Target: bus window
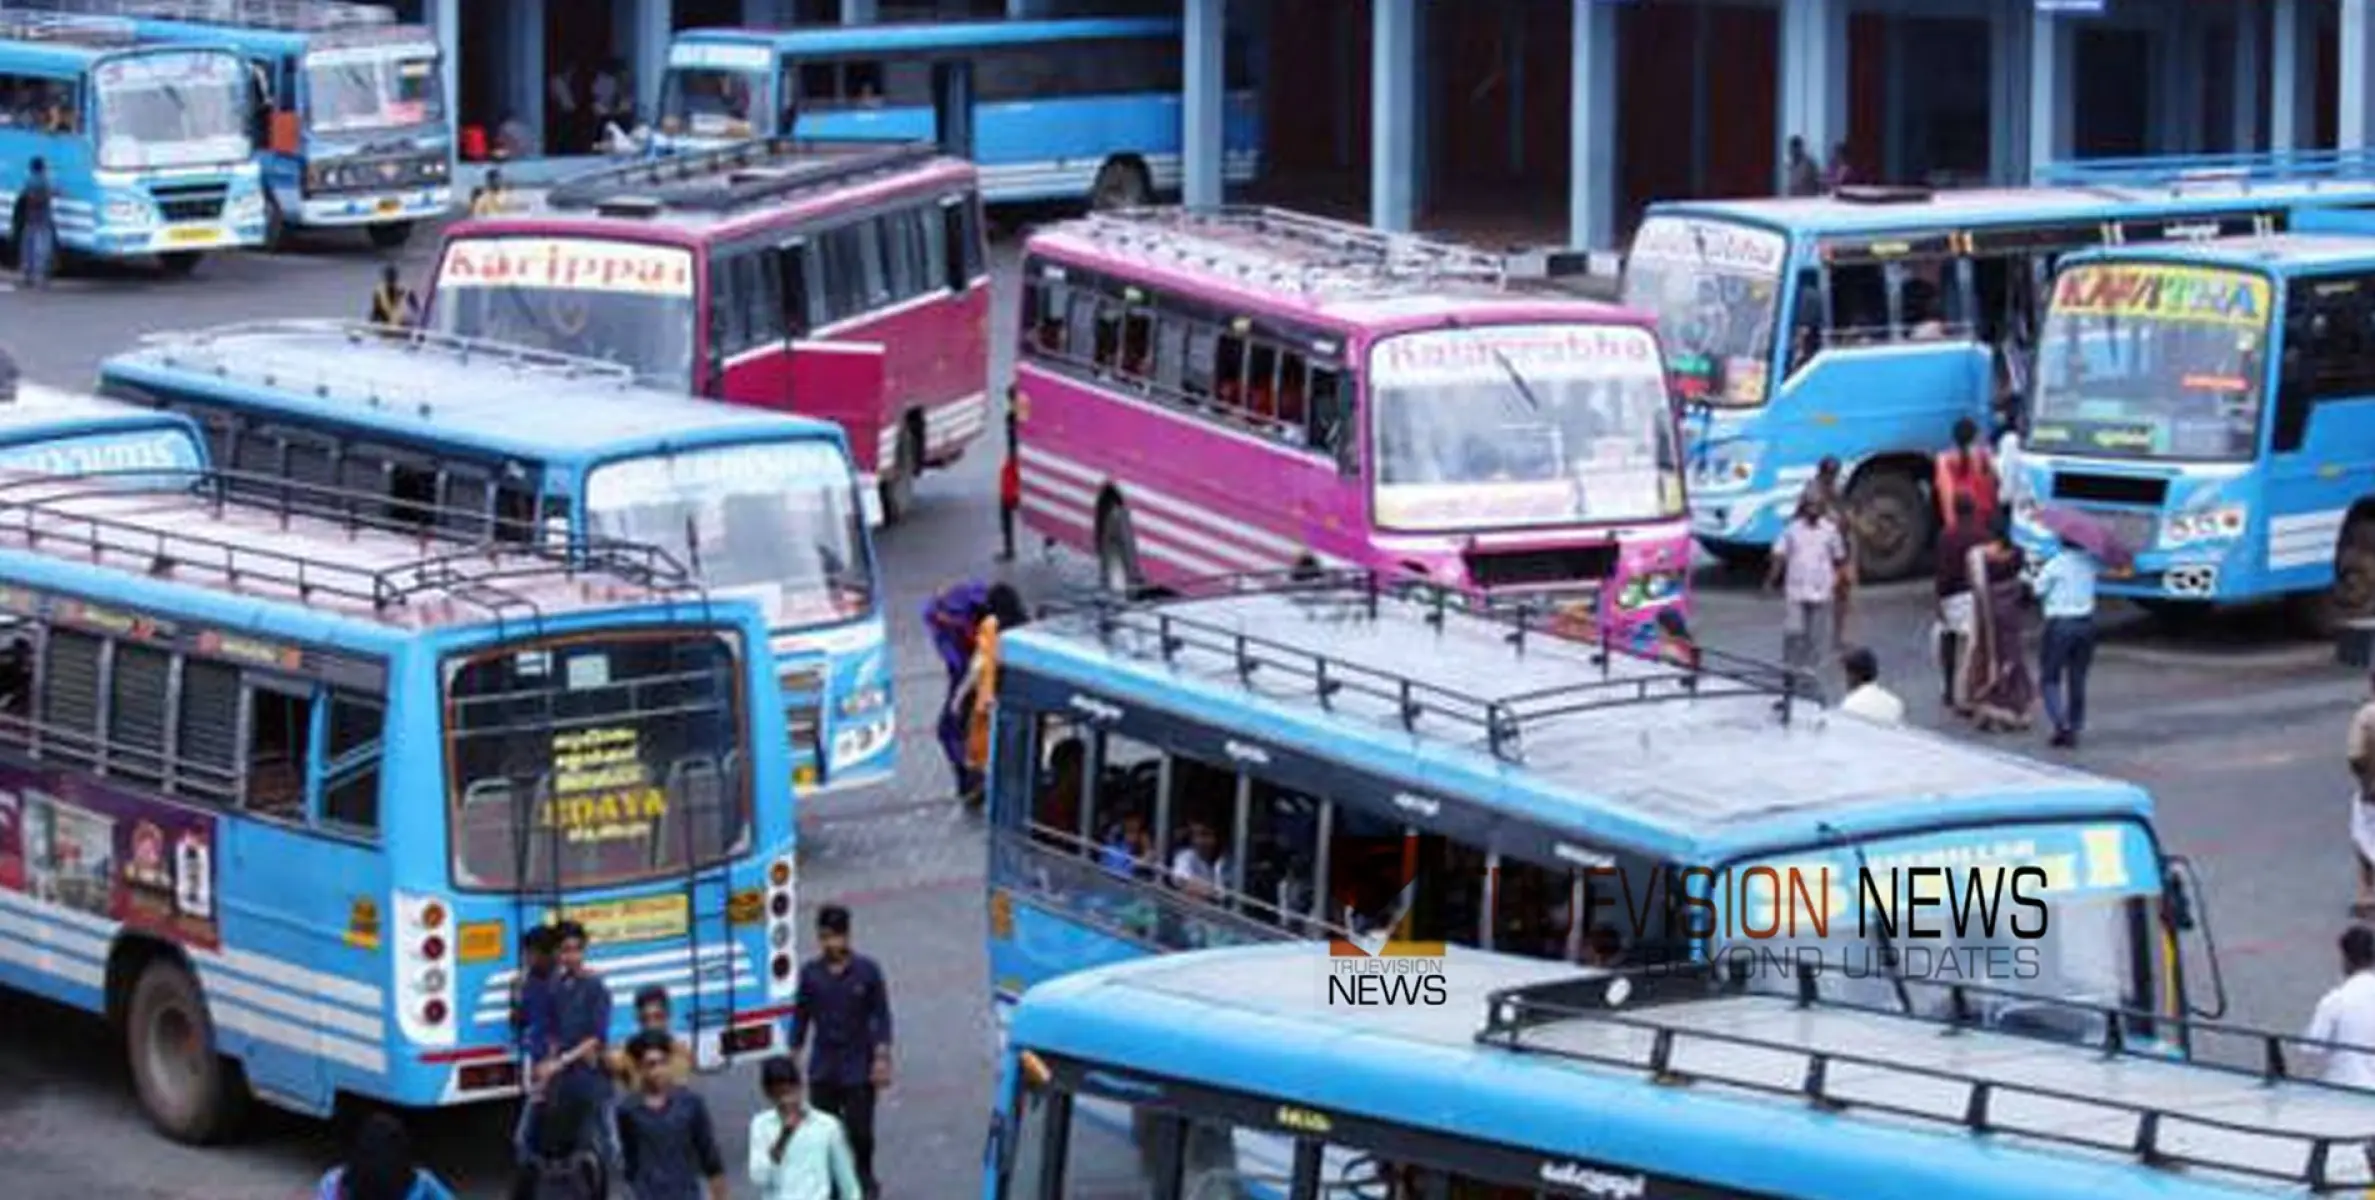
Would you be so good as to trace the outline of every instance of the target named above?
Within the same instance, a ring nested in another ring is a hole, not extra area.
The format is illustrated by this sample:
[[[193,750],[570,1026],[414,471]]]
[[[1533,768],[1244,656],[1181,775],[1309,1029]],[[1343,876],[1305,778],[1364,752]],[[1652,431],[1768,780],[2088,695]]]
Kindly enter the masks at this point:
[[[1137,308],[1127,312],[1123,320],[1121,359],[1121,370],[1124,375],[1139,380],[1149,379],[1152,375],[1152,343],[1153,315],[1149,309]]]
[[[857,226],[846,226],[820,235],[817,242],[823,253],[821,271],[826,288],[822,298],[822,309],[814,325],[820,326],[843,320],[866,311],[869,305],[867,247]]]
[[[30,743],[28,728],[36,669],[33,639],[37,631],[28,621],[17,618],[0,621],[0,635],[5,635],[5,645],[0,647],[0,742],[27,748]]]
[[[1350,413],[1342,392],[1338,372],[1324,367],[1313,367],[1309,376],[1310,444],[1327,451],[1337,458],[1341,468],[1349,472],[1358,465],[1358,440],[1351,436]]]
[[[1184,358],[1181,375],[1181,391],[1195,400],[1213,399],[1218,384],[1219,334],[1210,328],[1198,324],[1184,326]]]
[[[305,773],[309,761],[313,697],[252,680],[248,684],[250,728],[243,795],[246,808],[261,815],[284,820],[301,821],[305,818]]]
[[[231,462],[232,469],[242,475],[263,478],[276,478],[282,475],[281,453],[282,445],[280,439],[267,430],[251,428],[243,431],[235,440]]]
[[[1115,876],[1150,883],[1159,877],[1161,864],[1158,831],[1163,822],[1163,756],[1157,748],[1115,733],[1098,738],[1097,784],[1084,817],[1102,867]]]
[[[169,711],[168,707],[172,654],[152,646],[118,642],[113,645],[109,677],[109,700],[107,721],[106,774],[152,787],[162,783]]]
[[[1029,819],[1031,837],[1053,848],[1069,852],[1082,852],[1082,810],[1086,794],[1088,744],[1077,731],[1059,722],[1050,721],[1043,723],[1039,769],[1032,788],[1032,808]]]
[[[172,779],[167,789],[182,796],[213,803],[228,803],[236,798],[239,774],[238,717],[241,683],[238,670],[224,664],[187,658],[183,665]]]
[[[48,635],[41,690],[40,721],[40,750],[42,757],[87,766],[94,763],[98,729],[100,665],[103,643],[98,637],[74,631],[53,628]]]
[[[389,516],[396,520],[425,526],[432,523],[438,492],[438,476],[434,468],[400,463],[391,463],[387,475],[387,493],[391,500],[388,510]]]
[[[284,471],[290,480],[323,488],[334,488],[337,483],[337,445],[333,439],[292,431],[284,439]],[[320,504],[322,497],[308,497],[309,503]]]
[[[1833,267],[1830,271],[1830,310],[1826,343],[1833,345],[1855,345],[1887,340],[1890,332],[1887,288],[1882,269],[1877,264]]]
[[[938,286],[939,280],[927,274],[924,244],[927,239],[924,227],[924,214],[920,209],[891,214],[879,219],[886,256],[885,268],[890,300],[896,302],[920,296]]]
[[[1304,442],[1309,416],[1308,398],[1310,387],[1310,369],[1307,361],[1301,354],[1287,353],[1282,355],[1278,381],[1276,417],[1280,433],[1299,443]]]
[[[324,757],[322,815],[325,822],[341,830],[375,836],[379,828],[379,791],[384,712],[378,701],[344,693],[331,694],[326,749]]]
[[[1077,362],[1093,362],[1097,346],[1097,333],[1099,301],[1096,295],[1086,290],[1076,288],[1066,291],[1066,338],[1065,355]]]
[[[1277,369],[1279,356],[1274,347],[1256,341],[1247,347],[1246,403],[1248,415],[1267,430],[1277,415]]]
[[[955,278],[951,269],[952,245],[947,235],[947,207],[936,209],[917,209],[911,215],[922,256],[922,290],[943,289],[960,290],[964,281]]]
[[[537,524],[537,493],[519,488],[498,486],[495,496],[496,537],[501,540],[528,542],[539,540],[543,534]]]
[[[1245,886],[1246,912],[1257,919],[1281,926],[1292,934],[1302,934],[1310,918],[1323,917],[1316,887],[1321,800],[1257,780],[1252,788],[1251,825]]]
[[[889,270],[881,220],[865,220],[853,227],[859,246],[859,260],[863,268],[863,308],[869,310],[888,304],[892,298]]]
[[[467,467],[455,466],[442,473],[440,526],[448,531],[467,537],[478,538],[486,535],[492,505],[492,482],[487,476]]]
[[[1792,308],[1792,328],[1788,374],[1794,374],[1808,363],[1822,349],[1825,315],[1820,276],[1813,268],[1800,271]]]
[[[1065,309],[1069,290],[1058,282],[1033,280],[1027,283],[1023,309],[1032,349],[1041,354],[1060,357],[1064,352],[1066,339]]]
[[[1247,404],[1244,386],[1246,344],[1242,337],[1232,334],[1222,334],[1218,339],[1214,363],[1215,395],[1229,415],[1241,417]]]

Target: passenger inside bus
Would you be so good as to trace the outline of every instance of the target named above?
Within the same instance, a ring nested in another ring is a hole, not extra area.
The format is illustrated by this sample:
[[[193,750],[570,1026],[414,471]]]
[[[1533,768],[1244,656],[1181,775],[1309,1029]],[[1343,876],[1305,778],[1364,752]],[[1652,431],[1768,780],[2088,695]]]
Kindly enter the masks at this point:
[[[1078,737],[1067,737],[1055,744],[1049,752],[1047,781],[1039,795],[1032,837],[1056,849],[1073,850],[1078,844],[1079,813],[1086,766],[1085,746]]]
[[[0,714],[20,718],[29,713],[31,692],[34,680],[31,642],[22,635],[11,638],[4,652],[0,652]]]

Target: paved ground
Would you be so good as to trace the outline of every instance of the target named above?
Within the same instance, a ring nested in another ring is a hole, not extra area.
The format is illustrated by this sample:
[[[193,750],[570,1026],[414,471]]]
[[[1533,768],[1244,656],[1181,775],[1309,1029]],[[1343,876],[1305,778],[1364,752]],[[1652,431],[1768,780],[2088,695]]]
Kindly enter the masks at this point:
[[[2161,800],[2167,842],[2203,864],[2238,1018],[2296,1026],[2333,972],[2331,944],[2351,895],[2338,750],[2343,719],[2364,688],[2321,647],[2297,645],[2254,625],[2209,642],[2179,640],[2138,622],[2116,631],[2098,663],[2097,724],[2078,762],[2148,784]],[[908,745],[898,786],[880,793],[822,798],[807,809],[804,903],[838,900],[856,908],[859,938],[888,968],[901,1031],[901,1077],[882,1110],[885,1182],[896,1200],[957,1197],[975,1185],[990,1092],[978,827],[952,812],[928,731],[939,675],[911,615],[937,584],[987,569],[994,530],[994,463],[980,455],[926,484],[921,516],[885,537]],[[297,1195],[334,1153],[334,1132],[310,1121],[269,1119],[239,1147],[189,1152],[152,1137],[130,1098],[116,1048],[97,1023],[18,1000],[0,999],[0,1147],[11,1197]],[[129,275],[67,280],[46,294],[0,293],[0,336],[31,377],[54,385],[87,382],[100,359],[141,332],[277,316],[361,315],[375,259],[356,247],[212,261],[188,282]],[[1927,589],[1901,585],[1866,596],[1857,634],[1876,646],[1923,722],[1936,722],[1934,688],[1920,667]],[[1702,575],[1702,628],[1713,641],[1760,654],[1777,650],[1768,606],[1744,581],[1710,571]],[[439,1165],[460,1175],[470,1195],[491,1194],[497,1116],[441,1115],[420,1126]],[[753,1081],[741,1074],[707,1084],[729,1129],[748,1115]],[[1059,575],[1086,574],[1078,563],[1031,561],[1016,572],[1025,586],[1044,590]],[[2043,754],[2041,739],[2018,748]]]

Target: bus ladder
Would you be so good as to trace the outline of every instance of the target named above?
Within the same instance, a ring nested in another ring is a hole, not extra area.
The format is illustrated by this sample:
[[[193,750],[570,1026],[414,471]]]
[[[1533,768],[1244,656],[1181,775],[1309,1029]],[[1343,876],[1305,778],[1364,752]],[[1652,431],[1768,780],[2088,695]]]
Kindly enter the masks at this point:
[[[707,804],[698,802],[703,790],[695,772],[679,768],[673,792],[686,809],[682,822],[685,871],[682,888],[687,916],[687,1032],[695,1051],[695,1069],[708,1073],[724,1070],[731,1062],[726,1043],[736,1019],[736,987],[744,967],[734,938],[732,860],[724,853],[735,845],[733,819],[741,792],[738,754],[716,779]],[[717,1031],[719,1055],[706,1061],[698,1052],[705,1032]],[[705,818],[716,823],[709,838],[697,836],[697,825]],[[763,972],[765,954],[748,969]]]

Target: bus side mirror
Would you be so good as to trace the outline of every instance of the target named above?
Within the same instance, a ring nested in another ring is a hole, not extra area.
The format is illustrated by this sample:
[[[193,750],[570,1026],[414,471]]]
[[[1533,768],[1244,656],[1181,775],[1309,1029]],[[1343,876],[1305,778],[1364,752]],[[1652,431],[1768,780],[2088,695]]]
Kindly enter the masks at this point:
[[[2170,928],[2180,932],[2190,931],[2198,928],[2198,919],[2184,873],[2174,860],[2167,870],[2164,880],[2164,903]]]

